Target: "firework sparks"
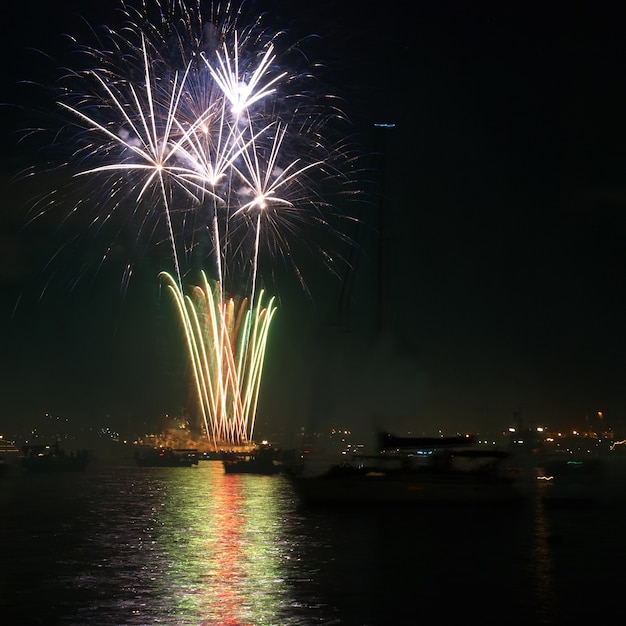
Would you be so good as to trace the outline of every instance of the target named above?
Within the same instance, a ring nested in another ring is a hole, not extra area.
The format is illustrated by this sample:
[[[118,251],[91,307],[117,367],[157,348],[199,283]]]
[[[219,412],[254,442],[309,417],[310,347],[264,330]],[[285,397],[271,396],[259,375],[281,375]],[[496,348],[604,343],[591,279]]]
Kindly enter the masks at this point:
[[[321,109],[309,92],[293,90],[298,78],[306,75],[280,67],[277,35],[262,29],[258,21],[243,29],[236,25],[241,13],[230,5],[212,9],[206,21],[199,8],[175,0],[165,6],[157,5],[160,21],[150,21],[147,9],[135,10],[123,5],[127,22],[119,32],[106,29],[106,46],[80,49],[94,62],[86,70],[69,73],[60,104],[80,132],[73,137],[79,177],[102,178],[115,210],[123,210],[131,201],[134,215],[140,219],[140,231],[157,229],[146,225],[163,220],[175,271],[160,273],[176,305],[183,328],[201,417],[209,439],[215,446],[225,442],[241,444],[252,439],[269,329],[276,310],[273,298],[263,304],[261,249],[293,259],[288,236],[313,223],[329,225],[321,213],[327,205],[316,190],[324,179],[345,180],[335,160],[348,154],[323,142],[324,125],[340,116],[335,110]],[[207,251],[203,266],[211,259],[214,275],[212,288],[204,270],[190,297],[184,295],[183,275],[191,268],[193,255],[199,248]],[[237,302],[224,294],[248,293]]]
[[[221,297],[219,288],[212,289],[203,272],[203,284],[195,287],[191,296],[184,296],[171,274],[163,273],[163,277],[174,298],[183,326],[192,366],[193,376],[202,418],[208,435],[215,448],[226,443],[234,445],[244,445],[252,440],[268,335],[271,321],[276,311],[273,298],[264,308],[262,292],[255,308],[250,310],[245,301],[237,307],[233,299],[225,300]]]
[[[250,106],[275,92],[273,85],[286,76],[286,71],[270,79],[264,84],[260,83],[267,75],[275,58],[273,45],[269,45],[248,82],[240,75],[238,39],[237,31],[234,31],[232,53],[230,53],[226,43],[223,44],[223,55],[217,54],[219,68],[213,68],[210,63],[206,61],[212,77],[230,103],[232,112],[238,119]]]

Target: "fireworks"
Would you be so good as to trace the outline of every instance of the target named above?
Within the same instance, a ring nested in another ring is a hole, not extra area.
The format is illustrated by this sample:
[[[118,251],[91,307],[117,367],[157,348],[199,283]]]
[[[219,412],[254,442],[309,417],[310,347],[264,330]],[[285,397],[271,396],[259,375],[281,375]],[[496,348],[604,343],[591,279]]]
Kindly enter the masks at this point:
[[[161,274],[176,304],[184,332],[200,412],[208,438],[216,445],[222,442],[241,444],[252,440],[269,327],[276,310],[273,298],[264,305],[263,263],[281,258],[292,263],[299,278],[298,260],[291,242],[318,225],[331,230],[325,193],[331,187],[352,190],[347,174],[350,155],[341,142],[326,141],[325,130],[342,115],[328,97],[316,93],[309,85],[311,73],[283,61],[297,48],[283,44],[282,34],[263,29],[260,18],[241,28],[242,11],[229,4],[212,6],[205,18],[199,4],[191,6],[174,0],[166,5],[155,4],[156,21],[145,6],[138,10],[122,4],[125,21],[121,30],[106,29],[97,47],[80,47],[89,64],[64,76],[59,104],[69,119],[78,178],[100,179],[107,194],[93,199],[97,224],[127,210],[139,225],[137,235],[165,231],[174,271]],[[201,284],[191,288],[191,296],[184,296],[184,277],[198,262],[202,268],[211,267],[212,281],[201,271]]]
[[[251,441],[270,324],[276,310],[272,299],[266,307],[262,307],[263,294],[259,294],[258,303],[254,309],[248,308],[245,300],[237,306],[233,299],[225,300],[219,296],[219,288],[212,289],[203,273],[203,284],[194,288],[191,297],[183,295],[172,276],[165,272],[164,277],[175,300],[183,325],[192,367],[195,387],[200,403],[202,418],[208,436],[215,447],[226,442],[237,445],[241,445]]]

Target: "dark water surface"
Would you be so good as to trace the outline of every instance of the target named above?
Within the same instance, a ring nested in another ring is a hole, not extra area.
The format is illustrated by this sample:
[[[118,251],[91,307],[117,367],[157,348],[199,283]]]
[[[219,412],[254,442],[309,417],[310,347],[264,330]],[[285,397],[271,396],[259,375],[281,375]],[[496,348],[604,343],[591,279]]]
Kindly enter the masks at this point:
[[[362,510],[302,510],[283,476],[225,475],[220,462],[203,462],[192,468],[90,467],[86,472],[61,476],[14,473],[0,480],[0,624],[83,625],[330,625],[453,624],[468,621],[484,624],[598,624],[613,621],[626,591],[626,508],[619,493],[609,507],[547,509],[534,497],[524,506]]]

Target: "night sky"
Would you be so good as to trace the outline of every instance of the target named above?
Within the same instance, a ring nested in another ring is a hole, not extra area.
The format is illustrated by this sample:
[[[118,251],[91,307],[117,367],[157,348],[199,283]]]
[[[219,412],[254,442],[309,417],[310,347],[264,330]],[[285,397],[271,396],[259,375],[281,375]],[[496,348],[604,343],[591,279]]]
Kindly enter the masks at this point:
[[[335,279],[312,261],[305,271],[313,298],[308,298],[292,275],[277,268],[280,304],[272,335],[258,420],[260,434],[336,425],[369,431],[375,424],[400,432],[500,431],[512,424],[518,411],[528,423],[557,427],[584,426],[586,417],[602,410],[606,423],[622,431],[626,426],[624,301],[626,210],[626,93],[622,84],[626,53],[619,11],[593,3],[548,10],[539,3],[415,2],[410,17],[399,3],[372,11],[354,0],[312,3],[310,8],[270,1],[259,2],[278,29],[319,36],[316,50],[327,66],[322,78],[331,90],[342,96],[364,154],[366,199],[357,211],[362,225],[354,232],[353,271]],[[20,80],[46,80],[46,65],[29,47],[56,54],[63,49],[60,34],[84,29],[75,9],[39,1],[9,7],[1,27],[3,68],[2,103],[23,105],[23,109],[3,108],[0,225],[0,431],[29,422],[48,412],[98,426],[111,423],[137,430],[156,424],[163,413],[179,413],[188,403],[188,378],[173,306],[158,288],[158,267],[147,250],[127,291],[121,293],[120,264],[81,274],[84,259],[99,243],[89,231],[58,231],[62,209],[27,227],[26,211],[42,183],[10,184],[18,170],[45,157],[46,148],[16,148],[16,131],[33,122]],[[100,2],[85,18],[114,25],[116,3]],[[74,234],[72,252],[46,262]],[[395,128],[377,128],[376,123],[394,123]]]

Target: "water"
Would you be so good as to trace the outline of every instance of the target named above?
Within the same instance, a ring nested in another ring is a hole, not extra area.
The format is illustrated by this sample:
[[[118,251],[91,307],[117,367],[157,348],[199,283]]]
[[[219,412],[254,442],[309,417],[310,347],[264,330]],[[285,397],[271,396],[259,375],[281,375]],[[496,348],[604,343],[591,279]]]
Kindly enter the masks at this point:
[[[613,616],[624,586],[621,571],[626,553],[624,534],[626,511],[619,498],[604,508],[545,509],[538,498],[521,507],[429,508],[378,510],[303,510],[284,476],[225,475],[220,462],[203,462],[192,468],[91,467],[84,473],[61,475],[12,474],[0,480],[0,620],[4,624],[121,626],[126,625],[280,626],[311,625],[371,626],[476,620],[483,624],[568,624],[599,623]]]

